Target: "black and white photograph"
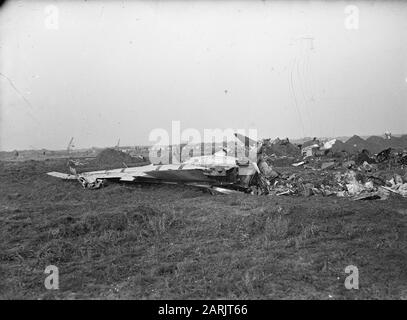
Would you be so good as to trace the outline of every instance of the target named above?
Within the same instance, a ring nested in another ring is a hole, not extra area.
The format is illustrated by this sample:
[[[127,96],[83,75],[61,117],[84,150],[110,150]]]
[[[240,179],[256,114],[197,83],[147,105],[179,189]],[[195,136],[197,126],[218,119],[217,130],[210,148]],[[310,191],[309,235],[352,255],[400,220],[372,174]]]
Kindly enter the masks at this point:
[[[251,313],[250,300],[407,300],[407,1],[167,0],[38,0],[4,0],[0,7],[0,300],[146,300],[158,303],[151,312],[158,319],[180,319],[198,317],[248,317]],[[199,307],[187,303],[200,300]]]

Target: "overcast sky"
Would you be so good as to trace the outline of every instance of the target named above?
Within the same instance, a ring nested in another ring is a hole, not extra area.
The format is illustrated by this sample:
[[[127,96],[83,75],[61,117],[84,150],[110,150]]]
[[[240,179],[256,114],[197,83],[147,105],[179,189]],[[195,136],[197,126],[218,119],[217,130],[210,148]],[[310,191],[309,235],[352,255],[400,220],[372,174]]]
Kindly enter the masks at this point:
[[[11,1],[0,9],[0,150],[36,148],[63,149],[74,135],[77,147],[114,146],[120,137],[122,145],[149,144],[149,134],[153,128],[170,129],[171,121],[180,120],[182,128],[211,129],[216,128],[257,129],[259,137],[277,137],[328,136],[380,134],[387,130],[396,133],[407,133],[407,2],[330,2],[208,1],[44,1]]]

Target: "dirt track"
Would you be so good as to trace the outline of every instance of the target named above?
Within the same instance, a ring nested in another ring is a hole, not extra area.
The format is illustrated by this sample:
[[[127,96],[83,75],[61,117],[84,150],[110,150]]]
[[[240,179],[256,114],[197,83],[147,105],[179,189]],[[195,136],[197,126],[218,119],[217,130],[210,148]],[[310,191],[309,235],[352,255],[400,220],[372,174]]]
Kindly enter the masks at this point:
[[[45,175],[48,170],[66,171],[64,160],[15,162],[0,162],[0,298],[42,298],[135,298],[164,299],[185,298],[310,299],[368,299],[407,298],[407,200],[393,195],[386,201],[352,201],[344,198],[316,196],[308,197],[295,196],[283,197],[241,195],[215,196],[182,187],[117,185],[111,184],[100,190],[83,190],[78,183],[62,181]],[[52,291],[44,289],[45,267],[50,264],[57,265],[60,275],[60,290]],[[344,287],[345,269],[350,264],[359,268],[359,290],[348,290]]]

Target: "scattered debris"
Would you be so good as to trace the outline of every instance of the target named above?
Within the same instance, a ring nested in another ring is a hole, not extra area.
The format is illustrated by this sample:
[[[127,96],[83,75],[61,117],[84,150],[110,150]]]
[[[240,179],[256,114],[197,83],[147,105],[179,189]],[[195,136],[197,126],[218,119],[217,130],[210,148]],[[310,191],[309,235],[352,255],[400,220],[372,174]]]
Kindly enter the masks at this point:
[[[75,167],[82,164],[74,161],[70,162],[71,174],[52,172],[47,174],[64,179],[77,179],[86,189],[96,189],[103,186],[104,181],[109,179],[130,182],[179,183],[207,189],[214,194],[224,194],[243,192],[259,195],[295,195],[307,197],[316,196],[329,196],[346,197],[352,200],[385,200],[392,194],[407,197],[407,151],[388,148],[376,154],[372,154],[368,149],[361,147],[367,145],[366,141],[354,135],[350,140],[360,151],[353,154],[343,153],[338,156],[332,149],[343,143],[336,139],[321,142],[315,138],[306,142],[300,147],[293,144],[287,139],[282,140],[278,138],[272,142],[269,138],[258,142],[253,140],[251,144],[259,147],[256,161],[228,156],[226,152],[217,152],[209,156],[193,157],[180,164],[151,165],[139,167],[128,167],[128,163],[141,161],[113,148],[104,150],[93,160],[102,165],[118,165],[118,169],[78,173]],[[275,170],[277,162],[288,168],[283,174]],[[235,136],[240,140],[246,141],[250,139],[240,135]]]
[[[331,161],[332,162],[326,162],[322,163],[321,168],[322,169],[329,169],[334,167],[335,166],[335,162]]]

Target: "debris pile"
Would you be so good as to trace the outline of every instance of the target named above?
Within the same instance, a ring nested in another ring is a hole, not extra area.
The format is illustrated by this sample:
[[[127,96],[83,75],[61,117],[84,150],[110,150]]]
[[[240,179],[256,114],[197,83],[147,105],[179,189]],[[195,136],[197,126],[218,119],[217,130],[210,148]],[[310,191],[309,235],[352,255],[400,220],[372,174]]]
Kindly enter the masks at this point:
[[[330,152],[333,157],[345,157],[349,155],[356,154],[358,149],[353,146],[338,139],[337,138],[335,142],[332,146]]]
[[[266,148],[262,150],[262,156],[258,164],[261,174],[257,188],[251,193],[278,195],[294,195],[309,196],[316,195],[346,197],[355,200],[362,200],[387,199],[393,193],[407,198],[407,151],[391,147],[374,154],[370,151],[374,141],[378,145],[378,139],[373,137],[368,142],[357,136],[353,136],[350,140],[354,147],[335,139],[324,142],[314,139],[304,143],[300,153],[298,147],[295,159],[291,164],[292,170],[288,169],[282,174],[276,171],[273,166],[278,158],[287,157],[288,152],[280,152],[278,157],[275,150],[291,143],[287,140],[278,140],[270,144],[266,144]],[[268,150],[273,150],[273,154],[269,155]]]
[[[273,141],[272,143],[270,139],[268,139],[264,140],[263,143],[262,148],[262,152],[266,155],[270,157],[296,157],[300,155],[300,149],[295,145],[290,142],[288,138],[282,140],[278,138]]]
[[[386,200],[391,192],[407,198],[407,176],[402,177],[396,173],[391,179],[387,180],[378,173],[361,168],[357,171],[351,170],[326,172],[322,168],[320,172],[313,172],[308,170],[298,173],[286,174],[280,174],[273,179],[266,179],[267,194],[275,195],[279,196],[284,195],[298,195],[308,197],[314,195],[348,197],[354,200],[368,200],[379,199]]]

